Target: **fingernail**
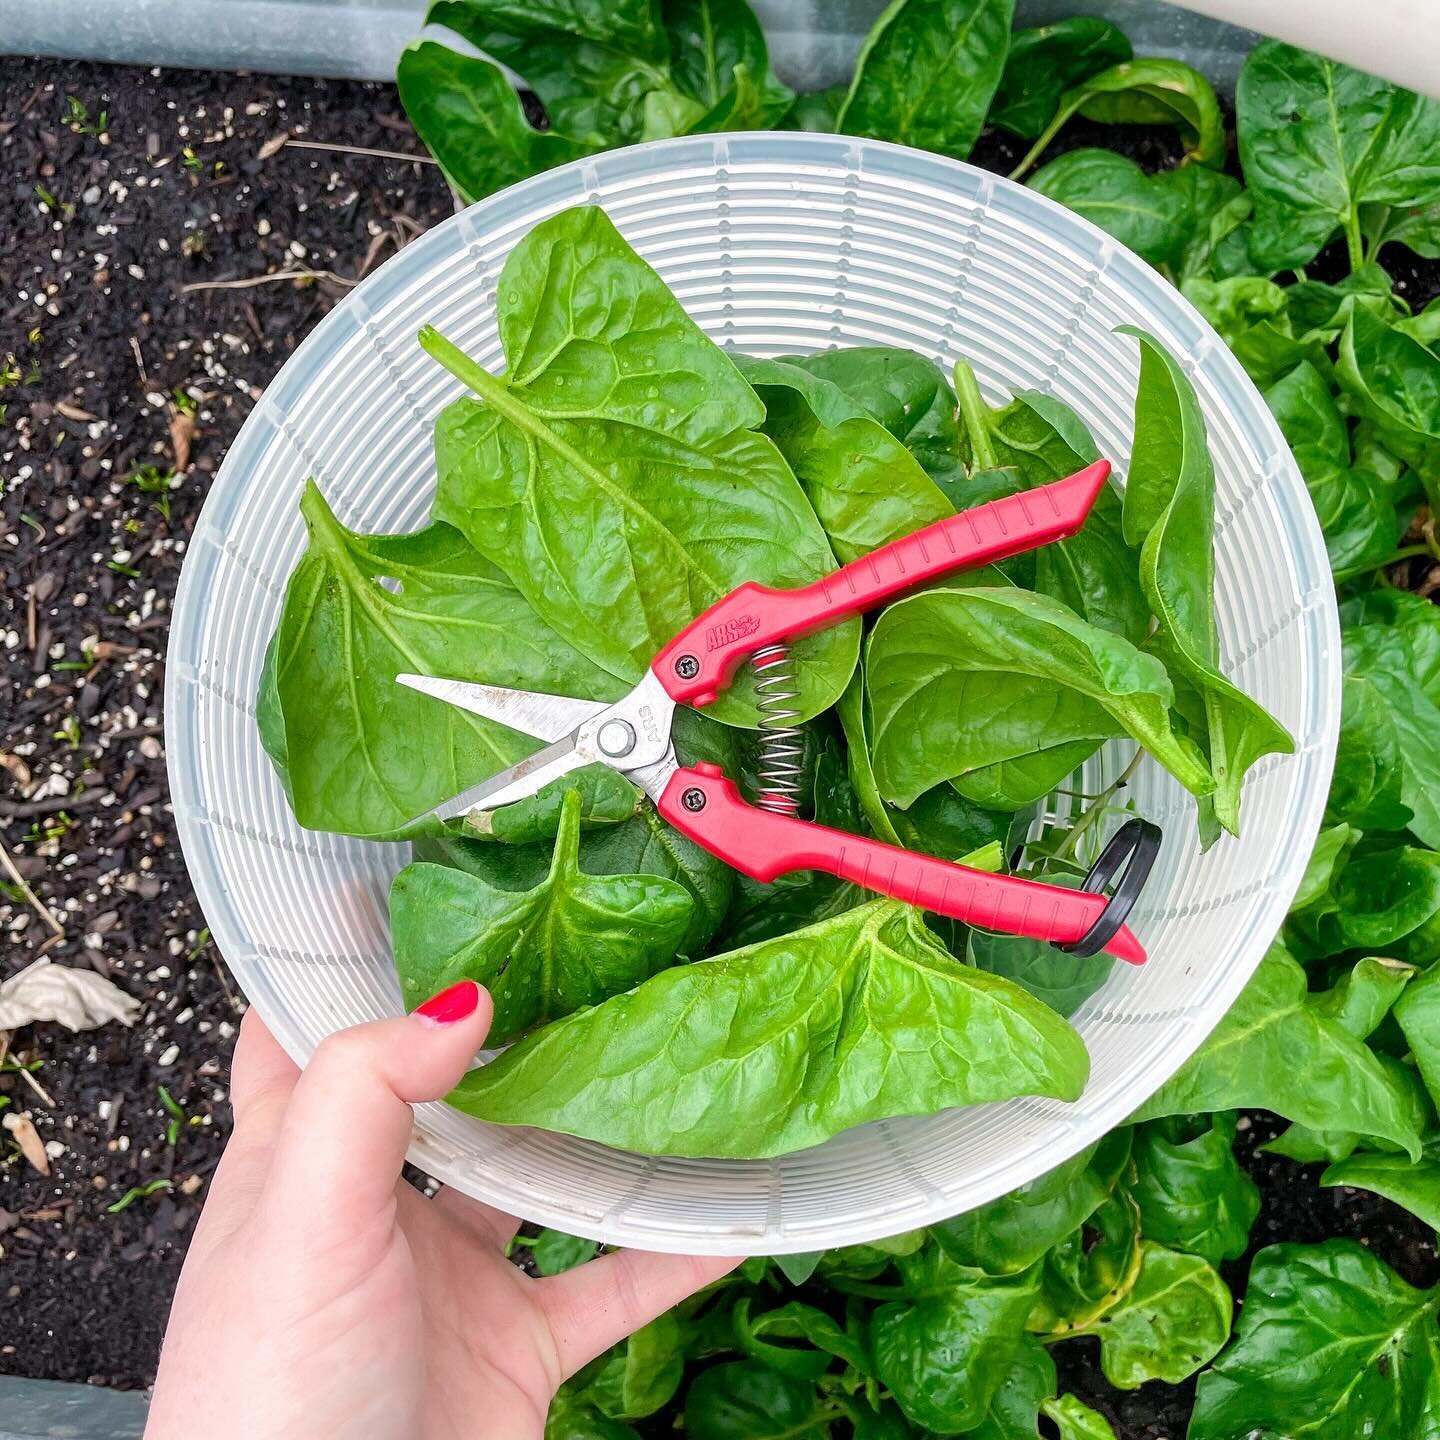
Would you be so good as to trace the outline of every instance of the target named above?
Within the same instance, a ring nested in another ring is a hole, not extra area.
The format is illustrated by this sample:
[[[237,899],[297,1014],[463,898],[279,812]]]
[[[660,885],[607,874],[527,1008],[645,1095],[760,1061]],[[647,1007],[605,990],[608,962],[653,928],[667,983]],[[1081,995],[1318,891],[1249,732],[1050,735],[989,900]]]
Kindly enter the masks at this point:
[[[478,984],[472,980],[463,980],[432,996],[412,1013],[433,1025],[449,1025],[464,1019],[474,1013],[479,1003],[480,991]]]

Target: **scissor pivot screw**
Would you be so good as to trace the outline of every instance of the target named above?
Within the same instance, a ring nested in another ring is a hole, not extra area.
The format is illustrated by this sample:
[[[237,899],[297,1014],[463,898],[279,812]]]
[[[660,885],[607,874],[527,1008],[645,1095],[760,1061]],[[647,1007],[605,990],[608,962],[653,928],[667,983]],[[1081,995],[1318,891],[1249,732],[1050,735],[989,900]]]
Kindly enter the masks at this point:
[[[626,721],[613,719],[604,724],[598,732],[597,743],[599,750],[605,755],[612,758],[622,757],[633,750],[635,743],[635,731]]]
[[[675,663],[675,670],[680,677],[687,680],[695,678],[699,674],[700,665],[698,660],[695,656],[686,654],[678,657]]]
[[[697,812],[704,809],[706,802],[705,792],[698,788],[691,788],[684,791],[681,798],[684,808],[692,812]]]

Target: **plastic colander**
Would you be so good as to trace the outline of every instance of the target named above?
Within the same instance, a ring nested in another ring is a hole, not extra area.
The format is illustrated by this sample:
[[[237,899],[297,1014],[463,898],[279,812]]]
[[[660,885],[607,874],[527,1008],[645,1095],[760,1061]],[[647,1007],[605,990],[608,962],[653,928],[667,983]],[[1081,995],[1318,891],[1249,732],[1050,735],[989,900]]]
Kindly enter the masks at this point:
[[[386,925],[387,886],[409,849],[300,830],[258,739],[254,700],[267,641],[304,542],[298,497],[312,475],[346,525],[371,532],[411,529],[425,520],[435,483],[431,425],[461,387],[417,348],[416,331],[432,322],[490,369],[504,368],[495,319],[496,284],[507,253],[536,223],[573,204],[599,203],[714,340],[761,356],[847,345],[907,346],[948,366],[965,356],[991,402],[1028,386],[1072,404],[1124,475],[1138,372],[1137,345],[1114,327],[1138,324],[1182,359],[1203,404],[1217,473],[1216,600],[1225,671],[1295,735],[1295,755],[1262,759],[1245,785],[1243,834],[1199,854],[1192,799],[1148,761],[1130,786],[1137,807],[1169,837],[1132,922],[1152,957],[1142,969],[1122,965],[1074,1017],[1093,1057],[1090,1083],[1077,1104],[1030,1099],[867,1125],[800,1154],[759,1162],[651,1158],[539,1131],[490,1126],[435,1104],[417,1107],[413,1161],[448,1184],[516,1214],[605,1242],[660,1250],[776,1254],[876,1239],[972,1208],[1032,1179],[1117,1125],[1178,1067],[1226,1012],[1277,932],[1310,852],[1326,797],[1338,725],[1340,664],[1336,607],[1322,537],[1302,479],[1261,397],[1211,328],[1157,273],[1097,229],[1041,196],[961,163],[886,144],[827,136],[767,133],[678,139],[608,153],[534,177],[437,226],[358,285],[290,358],[239,434],[208,496],[183,569],[169,652],[166,716],[173,807],[190,872],[214,938],[250,1000],[297,1061],[331,1030],[402,1010]],[[1085,767],[1082,789],[1113,779],[1129,748],[1114,744]]]

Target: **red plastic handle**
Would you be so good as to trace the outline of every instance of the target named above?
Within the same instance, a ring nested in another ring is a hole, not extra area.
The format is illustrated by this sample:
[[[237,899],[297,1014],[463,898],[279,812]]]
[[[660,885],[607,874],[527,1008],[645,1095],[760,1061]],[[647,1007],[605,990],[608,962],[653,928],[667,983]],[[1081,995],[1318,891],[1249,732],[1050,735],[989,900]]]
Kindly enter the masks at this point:
[[[717,765],[705,763],[677,770],[658,799],[658,812],[677,830],[736,869],[764,883],[795,870],[819,870],[930,911],[996,931],[1061,944],[1077,942],[1090,930],[1108,903],[1105,896],[982,871],[751,806]],[[1146,962],[1145,951],[1129,928],[1122,926],[1104,948],[1111,954],[1136,965]]]
[[[661,650],[651,665],[662,686],[677,703],[704,706],[714,701],[744,660],[763,647],[798,638],[868,610],[897,595],[955,571],[990,564],[1075,534],[1083,525],[1109,476],[1110,464],[1102,459],[1067,478],[960,512],[868,554],[808,586],[787,591],[746,582],[704,612]]]

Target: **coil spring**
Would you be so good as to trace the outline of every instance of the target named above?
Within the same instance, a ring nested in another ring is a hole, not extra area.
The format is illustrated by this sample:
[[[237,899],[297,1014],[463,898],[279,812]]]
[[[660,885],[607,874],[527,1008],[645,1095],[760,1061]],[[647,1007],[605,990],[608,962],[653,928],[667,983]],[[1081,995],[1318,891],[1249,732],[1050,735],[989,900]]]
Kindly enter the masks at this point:
[[[759,718],[760,739],[757,765],[759,784],[758,807],[773,813],[792,816],[797,814],[802,785],[804,749],[802,731],[792,723],[799,718],[801,712],[791,706],[798,696],[788,648],[782,645],[772,645],[758,650],[751,661],[758,673],[755,689]]]

